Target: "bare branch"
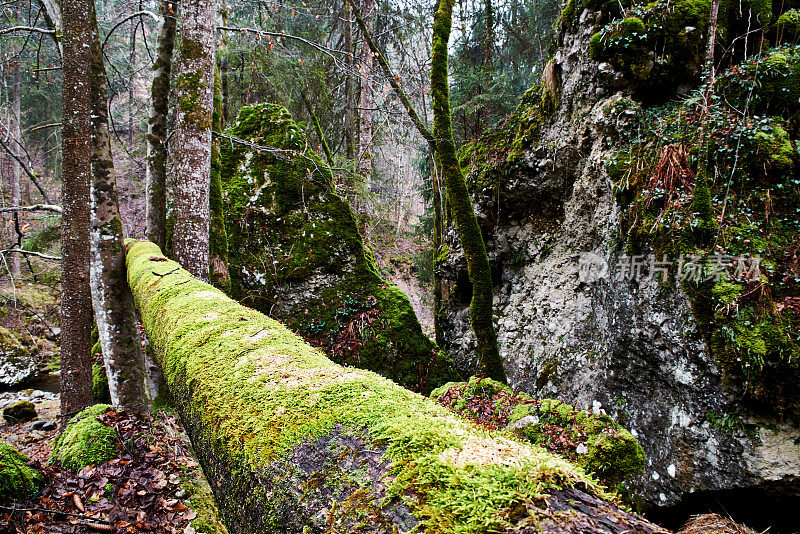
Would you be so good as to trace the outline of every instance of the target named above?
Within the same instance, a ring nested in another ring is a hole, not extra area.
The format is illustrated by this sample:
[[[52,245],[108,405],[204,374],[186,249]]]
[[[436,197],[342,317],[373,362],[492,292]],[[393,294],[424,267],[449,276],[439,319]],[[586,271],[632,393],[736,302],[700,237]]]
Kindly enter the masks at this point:
[[[25,31],[30,32],[36,32],[51,35],[55,35],[56,32],[52,30],[44,28],[25,26],[15,26],[13,27],[7,28],[0,30],[0,35],[8,34],[9,33]]]
[[[38,257],[44,259],[55,261],[61,261],[63,257],[57,256],[53,256],[44,254],[37,252],[25,250],[17,248],[13,248],[0,251],[0,255],[4,255],[8,253],[16,253],[20,254],[33,256]]]
[[[245,28],[225,26],[218,26],[217,30],[241,32],[242,33],[253,33],[259,35],[264,35],[277,38],[283,38],[300,42],[318,50],[335,60],[336,60],[335,54],[351,57],[351,54],[345,51],[332,49],[297,36],[280,32],[273,32],[249,28]]]
[[[35,212],[39,211],[46,212],[51,212],[61,214],[63,211],[61,206],[46,204],[35,204],[37,205],[23,206],[0,207],[0,213],[13,212]]]

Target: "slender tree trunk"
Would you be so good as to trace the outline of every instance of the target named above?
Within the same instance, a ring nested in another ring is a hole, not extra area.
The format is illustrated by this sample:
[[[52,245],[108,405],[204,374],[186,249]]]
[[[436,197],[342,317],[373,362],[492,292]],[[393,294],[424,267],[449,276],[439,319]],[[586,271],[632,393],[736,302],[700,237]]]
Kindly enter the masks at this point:
[[[439,257],[442,251],[443,220],[442,213],[442,203],[439,174],[435,154],[432,153],[430,157],[431,161],[431,184],[433,192],[434,220],[434,228],[433,243],[434,247],[433,270],[433,297],[434,324],[435,340],[437,345],[444,348],[444,334],[441,315],[442,311],[443,291],[442,277],[438,272]]]
[[[350,160],[354,159],[355,155],[355,142],[354,87],[352,71],[354,64],[353,31],[351,19],[352,15],[350,4],[345,1],[345,16],[344,29],[345,49],[347,54],[345,58],[345,137],[346,157]]]
[[[707,78],[703,95],[703,108],[701,112],[701,122],[699,131],[700,147],[698,158],[698,171],[696,175],[692,198],[691,206],[695,219],[693,226],[695,236],[700,244],[709,245],[717,232],[718,226],[711,202],[708,157],[709,146],[706,133],[709,117],[710,98],[715,79],[715,62],[714,57],[718,22],[719,0],[712,0],[710,11],[708,43],[705,66],[705,73]]]
[[[491,86],[493,65],[493,55],[495,41],[494,28],[494,13],[492,4],[492,0],[485,0],[484,20],[485,26],[484,46],[483,55],[483,94],[489,94]],[[481,116],[481,120],[483,128],[488,128],[490,116],[489,108],[484,106]],[[479,133],[480,129],[476,132],[476,136]]]
[[[230,278],[228,268],[228,242],[225,224],[225,218],[221,180],[220,141],[218,138],[213,140],[211,150],[210,193],[209,201],[210,205],[210,282],[215,286],[227,292],[230,288]],[[212,120],[212,129],[217,132],[223,131],[223,123],[222,94],[220,72],[216,68],[214,80],[214,104]]]
[[[96,13],[92,7],[91,24],[93,35],[91,50],[92,54],[91,104],[92,116],[92,158],[91,163],[93,183],[91,190],[91,261],[90,276],[94,309],[112,403],[115,406],[141,410],[146,404],[144,385],[144,358],[131,291],[127,283],[122,221],[119,212],[108,123],[108,105],[105,70],[97,26]]]
[[[160,23],[157,58],[154,67],[155,73],[151,93],[152,103],[148,134],[148,148],[146,178],[146,237],[164,249],[166,242],[166,142],[170,77],[176,28],[176,17],[172,9],[170,0],[160,0]]]
[[[229,85],[228,76],[229,66],[228,51],[229,39],[224,33],[217,50],[218,66],[220,71],[221,81],[221,93],[222,103],[221,128],[217,131],[220,131],[230,123],[229,94]],[[228,19],[227,0],[222,0],[221,5],[221,9],[223,26],[228,26]]]
[[[90,26],[86,22],[86,15],[92,11],[92,0],[73,0],[64,3],[63,18],[63,89],[62,150],[63,154],[62,193],[62,293],[61,380],[60,384],[61,416],[66,418],[92,403],[92,388],[90,346],[90,336],[92,325],[92,311],[89,281],[89,211],[91,149],[90,140],[91,125],[90,110],[91,52],[92,34]]]
[[[472,297],[470,307],[470,317],[477,344],[476,349],[478,364],[477,374],[505,382],[506,378],[497,343],[497,338],[492,318],[493,292],[490,267],[485,245],[457,157],[453,138],[449,97],[448,66],[448,45],[451,28],[453,0],[437,0],[434,22],[431,83],[434,119],[434,135],[443,179],[450,208],[456,225],[467,264],[469,277],[472,287]]]
[[[134,106],[135,94],[135,90],[134,86],[135,80],[136,42],[136,30],[138,26],[138,20],[131,20],[131,26],[129,46],[128,67],[130,71],[128,82],[128,103],[127,108],[128,130],[127,134],[129,146],[133,146],[134,136],[134,117],[135,111]]]
[[[179,69],[177,80],[178,112],[175,158],[176,162],[176,180],[175,203],[176,220],[173,243],[173,253],[178,262],[200,279],[209,280],[209,206],[211,151],[211,135],[213,100],[216,13],[217,1],[181,0],[182,26]]]
[[[16,64],[13,70],[13,79],[11,105],[10,136],[11,145],[16,153],[21,154],[22,141],[20,124],[21,118],[20,93],[20,85],[21,85],[19,64]],[[21,171],[19,163],[12,159],[11,162],[11,205],[16,207],[20,205],[21,196],[20,193]],[[10,267],[12,277],[16,279],[20,276],[21,259],[19,254],[12,254]],[[15,227],[19,230],[19,213],[13,213]]]
[[[372,110],[374,106],[374,97],[371,78],[373,63],[373,55],[365,35],[361,47],[361,67],[359,105],[359,138],[358,173],[364,181],[365,190],[369,188],[372,171],[372,156],[371,152],[373,135],[372,122]],[[371,33],[374,26],[374,0],[363,0],[361,12],[366,19],[366,29],[364,33]]]

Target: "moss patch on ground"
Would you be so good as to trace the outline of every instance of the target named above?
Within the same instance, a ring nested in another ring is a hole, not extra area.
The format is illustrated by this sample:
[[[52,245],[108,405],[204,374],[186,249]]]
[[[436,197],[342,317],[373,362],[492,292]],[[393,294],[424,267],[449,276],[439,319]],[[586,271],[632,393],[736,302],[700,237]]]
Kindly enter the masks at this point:
[[[449,410],[374,373],[336,365],[281,324],[252,309],[243,307],[212,287],[197,280],[170,260],[152,243],[128,241],[128,278],[148,336],[182,415],[196,432],[192,443],[206,447],[206,473],[219,460],[232,475],[224,491],[216,492],[228,514],[246,507],[276,510],[291,493],[248,494],[247,502],[224,502],[258,473],[268,472],[273,465],[294,466],[289,454],[299,446],[331,435],[335,427],[369,437],[369,450],[383,451],[382,458],[390,468],[382,479],[390,495],[402,500],[428,532],[490,532],[508,528],[510,519],[524,513],[528,504],[552,489],[584,484],[594,495],[605,495],[596,482],[581,468],[534,445],[525,444],[495,432],[483,431],[452,415]],[[329,509],[330,520],[335,522],[337,510]]]
[[[71,419],[68,423],[62,434],[58,436],[54,445],[51,459],[60,463],[63,468],[75,471],[79,470],[88,465],[97,465],[108,461],[118,456],[118,443],[117,434],[113,427],[105,425],[98,420],[98,416],[113,408],[106,404],[96,404],[85,409]]]
[[[221,175],[225,207],[232,295],[238,300],[278,319],[324,350],[337,363],[371,369],[412,389],[427,391],[457,377],[450,359],[424,335],[407,297],[392,284],[381,280],[370,252],[364,247],[351,208],[333,191],[331,170],[308,148],[306,136],[283,107],[271,104],[243,107],[237,122],[227,133],[245,142],[221,139]]]
[[[506,430],[567,459],[581,466],[608,486],[613,488],[629,477],[641,472],[644,466],[644,452],[630,433],[604,414],[596,415],[553,399],[537,400],[524,393],[515,393],[505,385],[490,379],[472,377],[468,382],[450,383],[432,392],[430,396],[460,415],[489,428]]]
[[[8,443],[0,442],[0,502],[7,502],[27,499],[35,495],[41,488],[44,481],[43,475],[38,471],[25,465],[31,460]]]

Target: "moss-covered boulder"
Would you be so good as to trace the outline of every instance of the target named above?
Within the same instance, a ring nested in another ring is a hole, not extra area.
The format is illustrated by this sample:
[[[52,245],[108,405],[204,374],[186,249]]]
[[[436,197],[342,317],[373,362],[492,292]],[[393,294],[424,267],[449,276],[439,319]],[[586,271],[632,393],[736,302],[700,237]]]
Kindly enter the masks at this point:
[[[0,327],[0,386],[5,387],[11,387],[21,383],[30,378],[36,373],[36,367],[34,359],[28,350],[13,333],[5,328]]]
[[[409,388],[427,391],[455,377],[450,361],[423,333],[407,297],[396,287],[380,278],[370,252],[364,247],[350,206],[335,193],[331,170],[310,150],[304,134],[284,107],[271,104],[243,107],[237,122],[228,133],[243,142],[224,139],[221,145],[222,175],[229,246],[229,266],[232,296],[240,301],[278,319],[326,352],[335,362],[373,370]]]
[[[3,409],[3,417],[7,424],[15,424],[30,421],[37,417],[37,412],[34,404],[26,400],[22,400],[14,404]]]
[[[118,456],[118,441],[117,434],[114,428],[101,422],[98,418],[112,407],[108,404],[96,404],[85,409],[71,419],[68,423],[63,433],[59,435],[54,445],[51,459],[60,463],[64,468],[76,471],[88,465],[97,465],[108,461]]]
[[[644,464],[644,452],[633,436],[604,413],[593,414],[554,399],[537,400],[524,393],[515,393],[508,387],[490,379],[472,377],[468,382],[450,383],[433,391],[430,396],[460,415],[485,426],[502,428],[577,463],[611,487],[615,486],[625,479],[642,471]]]
[[[27,465],[31,460],[12,446],[4,442],[0,442],[0,502],[5,502],[21,500],[34,496],[41,488],[44,478],[40,472]]]

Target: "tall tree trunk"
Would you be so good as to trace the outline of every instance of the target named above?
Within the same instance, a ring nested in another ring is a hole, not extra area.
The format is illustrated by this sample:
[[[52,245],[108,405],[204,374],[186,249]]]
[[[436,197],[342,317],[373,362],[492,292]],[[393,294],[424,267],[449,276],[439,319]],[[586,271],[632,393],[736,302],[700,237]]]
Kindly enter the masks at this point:
[[[360,58],[361,68],[359,106],[359,138],[358,173],[363,179],[365,188],[369,188],[372,171],[372,140],[373,136],[372,121],[372,110],[374,106],[374,97],[371,78],[373,63],[373,55],[365,35],[362,41]],[[366,29],[363,33],[371,33],[374,26],[374,0],[363,0],[362,7],[362,13],[366,21]]]
[[[62,290],[61,313],[62,318],[60,399],[62,417],[66,418],[92,403],[92,386],[90,348],[90,336],[92,325],[92,311],[89,281],[89,210],[91,150],[90,140],[91,126],[90,108],[91,54],[92,32],[85,19],[92,9],[93,0],[73,0],[64,3],[63,18],[63,88],[62,151],[63,155],[62,190]]]
[[[711,202],[710,185],[711,179],[709,175],[708,158],[709,144],[705,134],[708,125],[709,115],[710,99],[715,79],[715,54],[716,36],[718,25],[719,0],[712,0],[710,10],[708,45],[704,70],[707,77],[703,95],[703,108],[701,112],[701,122],[699,131],[700,147],[698,157],[698,171],[696,175],[692,198],[691,207],[695,219],[692,225],[694,234],[699,244],[704,245],[710,245],[718,230],[718,226]]]
[[[217,131],[220,131],[228,125],[230,121],[229,96],[229,85],[228,74],[229,68],[228,49],[229,41],[227,34],[223,33],[223,36],[219,44],[217,51],[217,62],[221,78],[221,95],[222,103],[221,128]],[[227,0],[222,0],[221,7],[221,14],[223,26],[228,26],[228,19]]]
[[[346,157],[351,161],[355,156],[355,123],[354,106],[355,92],[352,72],[354,65],[353,31],[351,19],[352,15],[350,4],[345,1],[345,18],[344,27],[345,49],[347,54],[345,57],[345,139]]]
[[[432,198],[434,210],[433,261],[433,302],[435,340],[437,345],[444,348],[444,333],[441,314],[442,314],[443,288],[442,277],[438,272],[439,257],[442,251],[443,221],[442,198],[440,184],[439,170],[435,155],[432,153],[430,157],[431,161],[431,183],[433,194]]]
[[[228,241],[225,223],[225,218],[221,179],[220,142],[218,138],[213,140],[211,150],[210,193],[209,201],[210,205],[210,260],[209,264],[210,272],[210,281],[214,286],[226,291],[230,289],[230,278],[228,268]],[[215,69],[212,125],[213,132],[221,132],[223,128],[223,119],[221,77],[219,69]]]
[[[172,9],[170,0],[160,0],[160,23],[157,58],[154,66],[155,74],[151,91],[152,108],[149,121],[146,181],[146,237],[164,249],[166,243],[166,141],[170,77],[177,19]]]
[[[13,71],[13,79],[11,105],[10,130],[9,135],[11,143],[10,144],[15,152],[22,155],[21,120],[20,91],[21,80],[19,64],[15,64]],[[11,163],[11,206],[19,206],[21,198],[20,192],[21,170],[20,164],[12,158]],[[21,259],[19,254],[12,254],[10,267],[12,277],[16,279],[20,276]],[[19,213],[13,213],[15,227],[19,232]]]
[[[127,134],[129,146],[133,147],[134,135],[134,120],[135,108],[134,104],[135,96],[135,90],[134,86],[136,78],[135,73],[136,49],[136,32],[138,25],[138,20],[134,19],[130,21],[131,26],[129,48],[128,67],[130,71],[128,82],[128,95],[127,114],[128,130]]]
[[[472,285],[472,297],[470,305],[471,325],[476,337],[476,352],[478,363],[477,374],[505,382],[506,378],[497,343],[497,338],[492,318],[493,292],[490,267],[486,248],[456,154],[452,130],[449,94],[448,69],[448,45],[451,28],[453,0],[437,0],[434,22],[431,83],[434,119],[434,132],[441,171],[451,212],[454,218],[467,264],[469,278]]]
[[[92,156],[91,163],[93,183],[91,190],[91,259],[90,276],[94,309],[112,403],[115,406],[141,410],[146,404],[144,385],[144,357],[130,289],[127,283],[122,221],[119,212],[108,123],[108,104],[105,71],[95,11],[92,7],[91,17],[92,39],[92,77],[90,86],[92,118]]]
[[[483,59],[483,94],[489,94],[491,86],[493,65],[493,55],[495,41],[494,28],[494,13],[492,4],[492,0],[485,0],[484,18],[485,28]],[[488,128],[489,124],[490,114],[488,106],[484,106],[481,115],[482,128]],[[475,135],[481,131],[480,127]]]
[[[213,100],[216,10],[216,0],[181,0],[182,25],[179,70],[177,78],[178,113],[175,158],[176,162],[175,223],[173,254],[181,265],[200,279],[207,281],[209,277],[209,206],[211,151],[211,135]]]

